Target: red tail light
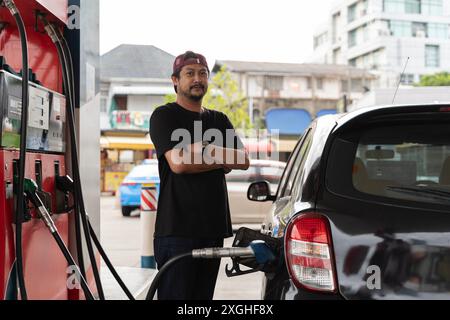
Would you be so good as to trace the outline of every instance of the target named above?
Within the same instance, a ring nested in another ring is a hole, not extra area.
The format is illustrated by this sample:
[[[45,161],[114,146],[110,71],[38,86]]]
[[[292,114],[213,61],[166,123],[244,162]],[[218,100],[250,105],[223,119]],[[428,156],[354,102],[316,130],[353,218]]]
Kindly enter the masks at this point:
[[[297,287],[303,287],[309,290],[324,292],[336,292],[336,281],[332,247],[332,242],[330,229],[328,220],[322,215],[315,213],[306,213],[300,215],[289,223],[285,239],[286,257],[288,269],[292,279]]]

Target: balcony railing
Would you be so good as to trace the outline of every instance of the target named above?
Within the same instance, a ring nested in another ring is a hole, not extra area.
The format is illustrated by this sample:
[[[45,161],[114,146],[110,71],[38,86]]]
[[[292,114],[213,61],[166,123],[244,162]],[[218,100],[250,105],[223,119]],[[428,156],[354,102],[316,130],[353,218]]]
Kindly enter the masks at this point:
[[[150,119],[152,112],[123,111],[114,111],[110,113],[110,123],[112,129],[123,130],[149,131]]]

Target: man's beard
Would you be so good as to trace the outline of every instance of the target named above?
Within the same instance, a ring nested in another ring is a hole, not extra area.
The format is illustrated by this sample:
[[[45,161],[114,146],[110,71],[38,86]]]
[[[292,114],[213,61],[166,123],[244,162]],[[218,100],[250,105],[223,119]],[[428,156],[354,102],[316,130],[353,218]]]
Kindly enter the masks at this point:
[[[200,94],[193,94],[191,93],[195,86],[193,86],[188,90],[190,91],[182,91],[181,93],[187,98],[193,101],[198,102],[202,100],[206,94],[207,90],[207,88],[203,85],[199,85],[201,88],[203,92]]]

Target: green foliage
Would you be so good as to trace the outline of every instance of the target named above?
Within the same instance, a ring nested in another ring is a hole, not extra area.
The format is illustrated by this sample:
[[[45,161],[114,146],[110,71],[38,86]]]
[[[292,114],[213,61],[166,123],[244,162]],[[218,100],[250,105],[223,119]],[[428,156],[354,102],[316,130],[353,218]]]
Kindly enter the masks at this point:
[[[237,82],[232,77],[231,73],[223,66],[219,72],[211,79],[208,92],[203,100],[203,104],[206,108],[216,110],[222,112],[227,115],[233,125],[237,129],[251,129],[252,126],[248,112],[248,103],[242,92],[240,90]],[[176,95],[170,94],[165,96],[165,103],[168,103],[176,101]]]
[[[167,94],[166,96],[165,94],[164,100],[164,104],[168,104],[171,103],[176,102],[177,97],[176,94]]]
[[[450,74],[447,72],[440,72],[442,73],[438,73],[431,75],[423,76],[418,84],[418,86],[450,86]]]

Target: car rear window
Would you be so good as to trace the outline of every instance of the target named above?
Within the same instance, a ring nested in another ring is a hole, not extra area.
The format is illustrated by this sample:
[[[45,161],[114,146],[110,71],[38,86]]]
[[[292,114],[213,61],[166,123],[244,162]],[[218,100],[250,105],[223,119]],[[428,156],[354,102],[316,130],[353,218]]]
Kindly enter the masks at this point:
[[[450,125],[446,123],[417,124],[383,126],[379,125],[366,128],[358,133],[354,132],[337,139],[332,152],[335,161],[340,158],[344,163],[329,166],[327,170],[332,178],[329,182],[331,187],[335,190],[342,189],[338,192],[350,193],[354,194],[353,190],[365,195],[426,203],[450,205]],[[351,188],[345,186],[350,181]],[[329,170],[342,170],[338,173]],[[339,154],[336,148],[340,148]]]

